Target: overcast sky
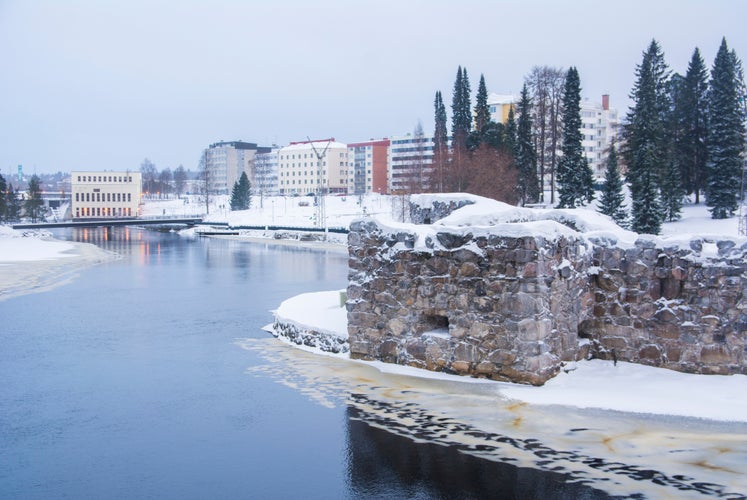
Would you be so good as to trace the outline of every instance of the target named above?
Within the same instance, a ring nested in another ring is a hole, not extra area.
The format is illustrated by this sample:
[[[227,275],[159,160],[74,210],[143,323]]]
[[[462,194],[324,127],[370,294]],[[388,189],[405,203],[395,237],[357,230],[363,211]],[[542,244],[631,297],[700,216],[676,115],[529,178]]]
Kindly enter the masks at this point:
[[[26,174],[74,170],[136,170],[146,156],[159,167],[195,169],[202,149],[214,141],[229,140],[285,145],[290,141],[332,137],[346,143],[410,133],[420,120],[427,134],[433,131],[433,97],[441,89],[450,115],[451,91],[458,65],[468,68],[474,96],[480,74],[484,74],[489,92],[518,94],[526,74],[536,65],[579,68],[583,97],[599,101],[605,92],[622,115],[627,110],[635,67],[652,38],[659,40],[671,69],[684,73],[694,48],[699,47],[709,69],[723,35],[743,60],[747,58],[747,2],[732,0],[512,1],[442,0],[312,1],[72,0],[0,0],[0,172],[6,177],[22,165]]]

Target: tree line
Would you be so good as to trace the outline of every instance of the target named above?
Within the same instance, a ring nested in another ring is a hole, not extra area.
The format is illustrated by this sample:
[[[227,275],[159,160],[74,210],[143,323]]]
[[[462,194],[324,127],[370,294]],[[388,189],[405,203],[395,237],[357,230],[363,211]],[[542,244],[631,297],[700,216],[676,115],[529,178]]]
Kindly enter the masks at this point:
[[[142,176],[143,190],[147,195],[167,195],[174,194],[177,196],[184,194],[189,176],[189,172],[180,164],[174,171],[167,167],[159,172],[155,164],[146,157],[140,165],[140,171]]]
[[[40,178],[35,174],[29,179],[27,190],[23,193],[13,187],[12,183],[7,182],[5,178],[0,173],[0,222],[10,223],[19,221],[23,217],[28,217],[33,222],[35,222],[43,217],[44,205],[42,198],[42,190]]]
[[[723,39],[709,75],[699,50],[695,49],[685,76],[673,73],[668,68],[659,44],[653,39],[636,70],[636,81],[630,95],[634,102],[626,117],[618,144],[613,141],[607,151],[606,170],[597,208],[620,224],[639,232],[658,234],[662,221],[678,219],[686,196],[693,196],[696,203],[704,196],[713,218],[727,218],[736,212],[741,191],[745,137],[745,87],[741,61]],[[544,201],[545,192],[549,189],[551,204],[559,208],[573,208],[589,204],[596,196],[593,175],[583,150],[580,76],[576,68],[534,67],[526,78],[514,110],[512,106],[505,124],[491,120],[484,75],[480,78],[473,108],[467,69],[459,66],[452,93],[450,137],[443,95],[437,90],[434,101],[433,159],[428,168],[410,168],[407,191],[468,192],[523,206]],[[629,212],[625,204],[626,184],[632,201]]]

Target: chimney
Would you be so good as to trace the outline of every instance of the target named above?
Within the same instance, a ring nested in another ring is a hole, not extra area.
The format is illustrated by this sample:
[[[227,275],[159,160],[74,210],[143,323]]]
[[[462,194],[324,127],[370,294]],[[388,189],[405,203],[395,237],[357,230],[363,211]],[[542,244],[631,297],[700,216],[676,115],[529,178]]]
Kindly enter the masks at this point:
[[[609,110],[609,96],[608,94],[604,94],[603,96],[602,94],[602,104],[603,110]]]

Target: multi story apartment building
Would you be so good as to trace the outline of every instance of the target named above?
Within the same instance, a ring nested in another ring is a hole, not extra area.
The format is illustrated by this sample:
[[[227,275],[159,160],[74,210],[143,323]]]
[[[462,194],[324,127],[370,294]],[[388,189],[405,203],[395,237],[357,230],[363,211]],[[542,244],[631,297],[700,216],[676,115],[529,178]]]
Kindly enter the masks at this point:
[[[349,169],[348,188],[348,194],[378,193],[383,194],[388,192],[388,166],[390,141],[385,139],[348,144],[348,165]]]
[[[596,179],[604,178],[607,153],[612,140],[617,137],[619,126],[618,114],[616,109],[609,106],[609,95],[603,95],[601,103],[585,100],[581,101],[581,115],[582,127],[581,132],[583,136],[582,145],[585,154]]]
[[[273,145],[269,152],[255,154],[253,170],[253,177],[250,178],[252,185],[252,193],[262,196],[273,196],[278,194],[278,165],[279,147]]]
[[[393,194],[425,191],[429,190],[429,178],[432,170],[433,156],[433,135],[408,134],[404,136],[392,137],[390,141],[388,166],[389,165],[388,175],[389,193]]]
[[[324,140],[293,142],[278,151],[278,193],[282,195],[303,195],[318,192],[321,187],[326,193],[348,193],[348,157],[347,145],[330,138]]]
[[[73,171],[71,177],[72,215],[74,219],[135,217],[139,215],[139,208],[141,200],[142,182],[141,172],[95,172]]]
[[[267,147],[260,147],[256,144],[238,141],[212,143],[203,153],[203,160],[208,173],[208,185],[211,192],[215,194],[230,194],[235,183],[244,171],[251,179],[254,158],[257,153],[267,153],[271,149]]]
[[[510,110],[513,108],[515,113],[515,107],[519,100],[517,97],[510,95],[501,95],[493,93],[488,94],[488,103],[491,119],[495,122],[504,124],[507,122]]]

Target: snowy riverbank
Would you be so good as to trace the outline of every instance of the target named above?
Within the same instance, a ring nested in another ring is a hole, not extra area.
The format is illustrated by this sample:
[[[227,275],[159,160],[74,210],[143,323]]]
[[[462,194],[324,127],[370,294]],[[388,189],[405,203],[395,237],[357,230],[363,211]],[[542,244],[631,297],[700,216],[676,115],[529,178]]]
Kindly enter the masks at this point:
[[[371,365],[383,372],[422,378],[435,378],[456,381],[490,384],[495,388],[496,396],[538,405],[559,405],[645,414],[668,415],[735,422],[747,422],[747,399],[738,396],[747,393],[747,376],[694,375],[641,365],[598,360],[570,363],[564,371],[541,387],[473,379],[380,362],[349,361]],[[297,329],[318,332],[333,338],[347,339],[347,315],[345,307],[340,305],[340,291],[327,291],[300,295],[282,302],[275,312],[276,323],[293,325]],[[306,345],[296,347],[349,360],[348,354],[330,354]]]
[[[50,233],[42,231],[18,231],[5,226],[0,226],[0,300],[28,293],[44,291],[65,283],[81,270],[87,267],[116,258],[115,255],[91,244],[74,242],[66,242],[55,240]]]

